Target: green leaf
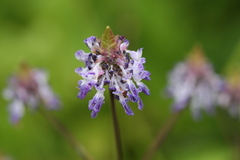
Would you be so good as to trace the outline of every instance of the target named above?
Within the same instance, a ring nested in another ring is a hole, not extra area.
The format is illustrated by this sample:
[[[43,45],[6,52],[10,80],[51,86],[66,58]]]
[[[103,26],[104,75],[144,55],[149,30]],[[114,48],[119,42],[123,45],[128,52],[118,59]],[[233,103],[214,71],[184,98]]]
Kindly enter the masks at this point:
[[[112,30],[109,26],[107,26],[102,36],[101,46],[102,48],[107,50],[111,50],[116,48],[116,43],[115,36]]]

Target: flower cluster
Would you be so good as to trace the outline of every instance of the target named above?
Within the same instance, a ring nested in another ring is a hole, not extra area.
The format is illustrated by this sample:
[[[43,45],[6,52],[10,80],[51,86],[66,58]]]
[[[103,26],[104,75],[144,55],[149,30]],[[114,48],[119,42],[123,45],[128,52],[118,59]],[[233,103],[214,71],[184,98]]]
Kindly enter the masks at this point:
[[[200,109],[204,109],[208,112],[213,112],[213,108],[217,103],[217,97],[220,90],[222,89],[223,83],[222,79],[213,71],[212,66],[208,63],[203,55],[201,48],[198,45],[193,51],[185,62],[179,62],[169,75],[168,79],[169,84],[167,90],[169,95],[174,98],[174,102],[173,109],[176,111],[182,110],[184,108],[189,104],[194,117],[197,118],[200,116]]]
[[[54,109],[54,110],[59,108],[60,102],[56,95],[53,92],[47,81],[48,77],[45,71],[44,70],[36,69],[32,69],[24,63],[20,67],[19,73],[12,75],[9,79],[8,83],[8,87],[3,91],[3,95],[6,100],[10,101],[9,108],[10,115],[10,119],[12,123],[17,123],[19,120],[24,114],[24,106],[26,105],[30,107],[32,109],[37,109],[37,108],[41,103],[49,109]]]
[[[88,108],[93,111],[91,114],[92,118],[96,117],[101,107],[104,102],[104,86],[108,85],[111,92],[114,96],[121,104],[128,115],[133,115],[133,112],[127,103],[130,100],[137,103],[140,110],[143,108],[143,102],[139,96],[139,92],[142,92],[149,96],[150,92],[148,88],[141,80],[143,79],[150,80],[150,72],[144,70],[144,66],[143,64],[147,61],[142,56],[142,48],[136,51],[127,50],[129,42],[124,36],[114,35],[111,29],[108,26],[101,38],[97,38],[92,36],[84,40],[84,42],[92,52],[86,53],[82,50],[80,50],[75,53],[76,59],[77,59],[85,63],[85,68],[80,67],[74,70],[84,79],[78,81],[78,87],[80,90],[78,94],[78,98],[83,99],[89,91],[95,88],[97,92],[93,98],[93,99],[89,101]]]

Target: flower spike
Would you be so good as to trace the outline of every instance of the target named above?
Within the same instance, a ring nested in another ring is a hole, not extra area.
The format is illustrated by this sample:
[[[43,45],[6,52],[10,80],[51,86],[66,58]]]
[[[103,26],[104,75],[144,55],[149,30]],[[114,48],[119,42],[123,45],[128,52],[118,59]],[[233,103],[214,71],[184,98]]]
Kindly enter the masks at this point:
[[[115,99],[119,100],[125,111],[127,115],[134,115],[133,111],[130,108],[127,103],[130,100],[138,103],[138,108],[141,109],[143,108],[143,103],[139,96],[140,91],[150,96],[150,91],[146,85],[141,81],[142,79],[149,80],[150,72],[146,71],[143,64],[146,62],[145,58],[142,58],[142,48],[136,51],[128,50],[129,41],[123,36],[115,35],[114,34],[110,27],[107,26],[101,38],[99,38],[92,36],[84,40],[84,43],[90,48],[90,53],[85,53],[84,51],[80,50],[75,53],[76,59],[81,61],[85,63],[85,68],[80,67],[74,70],[76,73],[80,75],[83,79],[79,81],[78,90],[79,88],[78,98],[82,99],[86,96],[88,92],[94,88],[98,91],[93,98],[89,103],[88,108],[93,111],[91,114],[92,118],[95,118],[100,110],[101,107],[104,102],[104,86],[108,85],[109,90],[114,94]]]

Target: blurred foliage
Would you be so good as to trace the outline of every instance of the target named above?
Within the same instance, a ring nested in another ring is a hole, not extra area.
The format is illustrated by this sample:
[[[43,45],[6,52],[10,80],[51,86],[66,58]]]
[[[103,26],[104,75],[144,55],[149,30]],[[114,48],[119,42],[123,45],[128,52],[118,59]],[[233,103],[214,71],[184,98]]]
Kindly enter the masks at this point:
[[[144,46],[143,55],[147,59],[146,70],[150,70],[152,80],[145,83],[151,89],[151,96],[141,95],[145,106],[142,112],[138,110],[136,104],[130,104],[135,113],[134,117],[125,114],[121,106],[117,103],[117,108],[123,140],[124,154],[126,160],[140,159],[150,141],[170,114],[171,100],[162,97],[162,93],[166,84],[166,76],[176,62],[183,60],[193,46],[197,42],[201,43],[207,56],[212,63],[216,71],[221,74],[227,64],[231,64],[231,60],[239,61],[240,50],[235,49],[240,46],[239,42],[240,24],[240,1],[234,0],[193,1],[187,0],[178,1],[174,0],[165,0],[161,1],[155,0],[112,1],[108,0],[99,1],[69,0],[51,1],[45,0],[37,1],[23,0],[19,1],[11,0],[0,0],[0,45],[1,61],[0,66],[1,70],[0,89],[2,90],[6,85],[7,77],[14,71],[21,61],[26,61],[34,67],[41,67],[49,70],[50,82],[63,101],[63,110],[51,113],[60,119],[74,134],[77,138],[96,159],[115,159],[115,149],[113,132],[108,97],[97,118],[91,119],[87,104],[94,94],[94,90],[83,100],[77,99],[77,82],[80,78],[73,70],[78,67],[84,65],[74,58],[74,54],[78,49],[88,50],[83,40],[92,35],[100,37],[108,24],[114,33],[126,36],[130,41],[130,50],[136,50]],[[226,160],[233,159],[238,146],[234,145],[232,138],[238,126],[239,129],[239,121],[233,119],[219,108],[214,116],[203,116],[202,120],[197,122],[192,119],[189,110],[185,111],[173,131],[167,138],[154,159],[170,160],[174,159],[183,160]],[[79,159],[76,155],[62,138],[39,113],[26,110],[26,114],[19,125],[14,127],[8,122],[7,103],[4,99],[0,99],[0,151],[18,160],[54,160]]]

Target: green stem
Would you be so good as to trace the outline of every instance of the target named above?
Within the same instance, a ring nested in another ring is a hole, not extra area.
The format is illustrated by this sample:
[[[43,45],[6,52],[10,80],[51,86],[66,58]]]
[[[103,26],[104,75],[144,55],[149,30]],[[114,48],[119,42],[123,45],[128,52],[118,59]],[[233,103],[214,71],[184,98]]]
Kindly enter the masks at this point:
[[[235,160],[239,160],[240,158],[240,140],[239,136],[240,130],[238,126],[239,126],[239,121],[235,119],[228,115],[228,113],[224,113],[227,111],[223,110],[220,110],[219,108],[218,113],[219,113],[216,117],[216,123],[220,133],[225,141],[226,145],[234,149],[230,150],[232,151],[232,159]],[[230,124],[232,125],[229,125]]]
[[[159,131],[158,133],[149,146],[142,159],[143,160],[151,160],[163,142],[171,130],[172,130],[176,123],[180,115],[180,112],[176,113],[175,113],[170,116],[168,120],[167,120]]]
[[[84,145],[79,144],[75,138],[67,128],[57,119],[51,115],[43,109],[39,109],[40,112],[43,117],[47,119],[52,126],[65,138],[71,147],[72,147],[79,157],[80,157],[84,160],[93,160],[92,158],[87,152],[83,146]]]
[[[121,140],[120,129],[117,117],[116,108],[115,110],[114,95],[110,92],[109,91],[110,95],[110,102],[112,114],[113,124],[115,136],[116,145],[117,153],[117,160],[122,160],[123,158],[122,145]]]

